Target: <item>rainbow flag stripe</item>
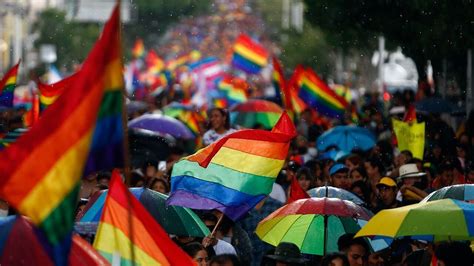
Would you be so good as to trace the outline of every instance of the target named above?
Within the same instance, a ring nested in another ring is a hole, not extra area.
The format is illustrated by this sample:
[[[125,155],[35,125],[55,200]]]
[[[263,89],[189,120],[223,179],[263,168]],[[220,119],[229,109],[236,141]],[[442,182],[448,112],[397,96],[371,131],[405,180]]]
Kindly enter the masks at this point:
[[[281,103],[287,111],[294,111],[293,108],[292,100],[289,86],[287,86],[284,76],[282,68],[277,58],[273,57],[272,59],[273,65],[272,83],[273,83],[275,89],[275,93],[277,98]]]
[[[113,259],[114,253],[118,253],[121,265],[193,265],[192,259],[176,245],[143,206],[129,191],[122,181],[119,172],[114,170],[106,198],[93,247],[111,263]]]
[[[304,101],[311,107],[316,109],[320,114],[333,118],[342,118],[348,106],[347,101],[332,90],[310,69],[306,69],[304,73],[300,77],[297,82],[299,89],[299,95],[303,101]]]
[[[56,100],[62,93],[67,87],[71,86],[71,83],[75,81],[76,77],[78,74],[76,73],[56,83],[50,84],[45,84],[41,82],[38,79],[37,83],[40,96],[39,98],[40,102],[40,107],[41,111],[42,111],[55,102]]]
[[[122,65],[120,49],[120,23],[119,10],[117,5],[110,19],[105,25],[103,33],[83,65],[82,69],[75,82],[57,100],[56,104],[45,110],[41,119],[27,132],[14,143],[0,153],[0,197],[6,200],[21,213],[31,218],[32,222],[44,232],[48,241],[52,246],[52,255],[57,265],[66,265],[68,252],[70,247],[77,197],[84,168],[93,140],[98,114],[108,113],[102,101],[105,91],[121,91],[123,87]],[[102,131],[105,135],[111,133]]]
[[[0,106],[13,107],[14,90],[16,86],[19,64],[20,66],[20,61],[8,71],[0,81]]]
[[[179,161],[173,168],[171,181],[172,185],[171,195],[168,199],[168,204],[189,207],[195,209],[217,209],[223,212],[231,219],[236,220],[243,216],[267,195],[271,192],[273,184],[286,159],[291,139],[296,135],[294,126],[288,115],[284,112],[272,131],[256,130],[244,130],[233,133],[210,145],[194,154]]]
[[[145,49],[144,44],[142,39],[137,39],[134,44],[134,45],[132,49],[132,54],[134,58],[141,58],[143,57],[145,53]]]
[[[179,67],[184,65],[188,63],[190,59],[190,55],[189,54],[185,54],[175,58],[174,58],[170,60],[166,63],[166,67],[169,71],[173,71]]]
[[[242,33],[237,39],[234,45],[233,50],[232,65],[237,68],[247,73],[252,74],[258,74],[263,67],[268,64],[268,53],[264,47],[260,44],[254,41],[248,36]]]

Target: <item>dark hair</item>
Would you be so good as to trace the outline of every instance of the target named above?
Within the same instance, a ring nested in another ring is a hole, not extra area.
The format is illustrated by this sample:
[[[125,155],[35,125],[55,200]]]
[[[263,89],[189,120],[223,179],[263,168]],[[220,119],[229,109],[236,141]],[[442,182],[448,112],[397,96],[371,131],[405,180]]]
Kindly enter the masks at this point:
[[[356,165],[360,165],[360,164],[362,161],[361,156],[357,154],[350,154],[349,156],[345,158],[345,160],[349,160],[352,164]]]
[[[448,242],[442,242],[437,245],[435,249],[435,254],[438,259],[443,261],[446,266],[465,266],[463,265],[469,266],[473,265],[473,254],[468,242],[454,241]]]
[[[98,172],[96,177],[96,181],[98,181],[102,179],[106,179],[110,181],[111,177],[111,172],[107,171],[101,171],[99,172]]]
[[[298,180],[301,176],[305,175],[304,176],[311,181],[314,181],[314,178],[312,174],[311,173],[310,169],[307,167],[301,167],[296,173],[296,177]]]
[[[145,180],[143,176],[135,172],[133,172],[131,173],[130,186],[132,187],[136,187],[136,185],[140,182],[145,182]]]
[[[153,178],[150,183],[148,187],[150,189],[152,189],[155,184],[159,182],[160,182],[164,185],[165,189],[165,191],[167,194],[170,190],[168,182],[165,179],[161,178]]]
[[[218,111],[225,119],[224,128],[228,130],[229,128],[230,130],[230,118],[229,113],[227,109],[219,108],[213,108],[209,110],[209,118],[213,111]],[[211,128],[211,124],[209,120],[208,127],[209,130]]]
[[[319,265],[322,266],[330,266],[332,261],[335,259],[341,259],[343,263],[342,265],[344,266],[348,266],[350,265],[346,255],[342,253],[338,252],[334,252],[336,253],[330,253],[324,256],[321,261]]]
[[[358,166],[360,167],[357,167],[353,169],[349,172],[349,178],[353,172],[358,172],[363,176],[364,180],[367,179],[367,173],[365,169],[366,168],[362,166]]]
[[[367,161],[373,168],[377,167],[379,172],[382,176],[385,175],[385,168],[380,160],[374,157],[370,157],[372,158],[367,159]]]
[[[192,242],[187,244],[182,247],[183,251],[187,253],[191,258],[194,258],[198,252],[202,250],[206,250],[202,244],[198,242]]]
[[[339,237],[337,243],[339,251],[343,252],[345,251],[353,245],[359,245],[365,248],[367,255],[369,251],[368,246],[364,239],[359,237],[360,238],[354,238],[355,234],[349,233],[348,233]]]
[[[200,217],[202,221],[211,221],[215,223],[217,223],[218,220],[216,216],[210,212],[205,212],[201,214]]]
[[[404,150],[400,152],[402,154],[408,157],[408,161],[409,160],[413,158],[413,155],[411,151],[409,150]]]
[[[357,187],[362,191],[363,196],[362,200],[367,203],[367,202],[370,197],[370,191],[365,181],[361,180],[358,180],[352,184],[350,189],[352,193],[352,190]]]
[[[241,265],[240,260],[236,255],[232,254],[223,254],[215,256],[210,260],[209,264],[210,266],[213,265],[229,265],[226,263],[231,262],[233,266],[239,266]]]

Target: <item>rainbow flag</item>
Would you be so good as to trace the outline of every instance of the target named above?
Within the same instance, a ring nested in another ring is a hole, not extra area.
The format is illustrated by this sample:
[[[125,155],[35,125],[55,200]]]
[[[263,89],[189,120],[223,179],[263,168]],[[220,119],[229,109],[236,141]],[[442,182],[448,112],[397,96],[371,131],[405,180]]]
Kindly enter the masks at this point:
[[[283,113],[272,131],[258,130],[244,130],[233,133],[212,144],[192,155],[184,158],[174,165],[171,180],[171,195],[168,199],[168,204],[189,207],[195,209],[216,209],[222,212],[235,221],[244,215],[271,192],[273,184],[286,159],[291,139],[296,135],[295,127],[287,114]]]
[[[0,81],[0,106],[13,107],[14,90],[16,86],[18,71],[18,69],[20,64],[20,60],[16,65],[11,68],[3,77]]]
[[[76,73],[72,75],[55,83],[49,85],[42,82],[38,80],[37,83],[39,92],[40,110],[42,111],[55,102],[58,97],[62,94],[64,90],[70,86],[75,80],[78,74]]]
[[[111,263],[114,261],[114,255],[119,259],[121,265],[194,265],[192,259],[177,246],[137,199],[132,195],[122,181],[119,173],[116,169],[112,175],[110,186],[105,202],[93,246],[103,256]]]
[[[188,63],[190,59],[190,55],[189,54],[185,54],[178,57],[174,58],[170,60],[166,63],[166,67],[169,71],[173,71],[179,67],[184,65]]]
[[[217,87],[219,91],[220,91],[222,95],[227,101],[228,106],[231,106],[235,104],[244,102],[248,100],[247,90],[249,89],[248,83],[244,80],[237,77],[229,76],[231,75],[227,75],[222,78],[218,80],[218,83]]]
[[[311,107],[315,109],[322,115],[333,118],[342,118],[348,106],[347,101],[342,97],[338,95],[325,84],[311,69],[305,69],[304,73],[302,73],[297,81],[297,85],[299,89],[299,95],[303,101]]]
[[[278,59],[274,57],[272,58],[273,66],[272,82],[273,84],[275,89],[275,93],[278,100],[279,100],[286,110],[291,112],[294,111],[293,108],[292,100],[289,87],[286,83],[281,65],[278,60]]]
[[[301,76],[304,71],[304,67],[300,65],[298,65],[295,69],[288,83],[288,94],[291,101],[292,110],[297,114],[301,114],[304,110],[308,108],[308,107],[304,101],[298,96],[298,87],[297,83]]]
[[[163,60],[158,56],[154,50],[149,50],[147,55],[145,59],[146,64],[147,68],[147,72],[149,72],[155,74],[156,74],[164,70],[165,64]]]
[[[174,102],[163,108],[163,114],[172,117],[176,118],[180,120],[192,131],[195,136],[200,136],[200,129],[199,122],[205,123],[205,118],[201,116],[200,112],[195,111],[193,106],[190,106]]]
[[[224,98],[213,98],[213,107],[218,108],[228,108],[229,105],[228,104],[226,99]]]
[[[254,41],[248,36],[242,33],[237,39],[234,45],[233,50],[232,65],[236,68],[250,74],[258,74],[263,67],[268,64],[268,53],[264,47],[260,44]]]
[[[56,103],[45,110],[41,119],[26,133],[0,153],[0,198],[5,200],[21,213],[31,218],[32,222],[42,230],[51,247],[50,253],[57,265],[66,265],[71,242],[71,237],[81,177],[85,172],[84,168],[89,154],[95,155],[96,141],[115,139],[122,134],[122,128],[102,127],[104,118],[108,121],[118,121],[110,118],[121,113],[117,111],[122,106],[115,100],[122,100],[123,81],[120,45],[120,25],[119,8],[116,6],[110,19],[106,24],[103,32],[84,64],[74,83],[57,99]],[[104,154],[99,159],[111,164],[113,158]],[[116,149],[112,155],[119,157],[124,155]],[[99,142],[101,148],[109,148],[102,145],[106,143]],[[99,139],[98,132],[106,136]],[[104,164],[93,164],[97,166]]]
[[[139,39],[136,40],[134,45],[132,49],[132,54],[134,58],[141,58],[143,57],[145,53],[145,49],[144,45],[143,40],[139,38]]]

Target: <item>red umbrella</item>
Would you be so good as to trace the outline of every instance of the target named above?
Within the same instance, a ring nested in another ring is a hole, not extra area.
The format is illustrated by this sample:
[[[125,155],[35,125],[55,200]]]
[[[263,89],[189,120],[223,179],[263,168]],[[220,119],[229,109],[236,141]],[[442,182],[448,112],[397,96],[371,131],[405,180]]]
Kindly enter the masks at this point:
[[[235,105],[231,108],[233,122],[240,125],[248,128],[252,128],[257,125],[260,125],[267,129],[271,129],[278,120],[284,110],[278,105],[270,101],[253,99],[246,102]]]
[[[0,219],[0,265],[55,265],[46,250],[41,236],[37,230],[27,218],[20,216],[9,216]],[[77,235],[73,235],[72,244],[69,256],[69,265],[109,265],[109,263],[88,243]]]

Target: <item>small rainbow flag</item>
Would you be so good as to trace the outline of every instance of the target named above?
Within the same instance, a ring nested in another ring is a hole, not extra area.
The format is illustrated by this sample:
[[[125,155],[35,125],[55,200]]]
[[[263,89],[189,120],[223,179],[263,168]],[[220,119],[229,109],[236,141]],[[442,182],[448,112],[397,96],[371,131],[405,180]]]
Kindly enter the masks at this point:
[[[190,55],[188,54],[184,54],[180,56],[172,59],[166,62],[166,67],[169,71],[173,71],[177,69],[179,67],[184,65],[188,63],[190,59]]]
[[[273,57],[272,59],[273,65],[273,69],[272,82],[274,86],[277,99],[279,100],[286,110],[290,112],[294,111],[293,108],[292,100],[289,88],[286,83],[281,65],[278,60],[277,58]]]
[[[49,85],[42,82],[38,80],[37,83],[39,92],[40,110],[42,111],[55,102],[58,97],[62,94],[65,89],[69,87],[76,78],[78,74],[76,73],[72,75],[55,83]]]
[[[234,45],[233,50],[232,65],[236,68],[250,74],[258,74],[263,67],[268,64],[268,53],[264,47],[260,44],[254,41],[248,36],[242,33],[237,39]]]
[[[292,121],[284,112],[272,131],[258,130],[244,130],[235,132],[210,145],[194,154],[180,160],[173,168],[171,181],[172,185],[171,195],[168,199],[168,204],[189,207],[195,209],[216,209],[222,212],[235,221],[244,215],[266,196],[271,192],[273,184],[286,159],[291,139],[297,134]]]
[[[249,87],[248,83],[244,80],[240,78],[231,76],[230,75],[226,75],[218,81],[217,89],[223,94],[223,96],[227,101],[228,106],[232,106],[234,104],[245,102],[248,98],[247,91]]]
[[[145,53],[145,49],[144,45],[143,40],[139,38],[139,39],[136,40],[134,45],[132,49],[132,54],[134,58],[141,58],[143,57]]]
[[[8,71],[0,81],[0,106],[11,107],[13,106],[14,90],[16,86],[17,79],[19,66],[20,65],[20,61]]]
[[[32,222],[42,230],[51,247],[51,253],[56,265],[67,265],[78,193],[80,188],[80,180],[83,174],[100,168],[90,168],[84,170],[89,155],[90,166],[97,167],[105,165],[120,167],[123,161],[123,148],[113,147],[113,152],[97,154],[97,148],[108,149],[109,140],[116,141],[123,133],[121,121],[113,118],[121,116],[123,81],[120,45],[120,24],[119,9],[117,4],[111,17],[104,27],[103,33],[86,60],[77,78],[55,103],[45,110],[41,119],[26,133],[0,153],[0,198],[5,200],[21,213],[31,218]],[[114,125],[115,121],[120,121],[120,128]],[[91,156],[99,161],[91,161]]]
[[[105,202],[93,246],[104,257],[112,263],[116,255],[120,265],[194,265],[192,259],[177,246],[137,199],[132,195],[122,181],[119,173],[116,169],[112,175],[110,186]]]
[[[154,50],[149,50],[147,55],[145,59],[146,64],[147,68],[147,72],[149,72],[155,74],[156,74],[164,70],[165,64],[163,60],[158,56]]]
[[[299,95],[303,101],[307,103],[311,107],[315,109],[322,115],[333,118],[342,118],[348,106],[347,101],[342,97],[338,95],[325,84],[312,70],[308,68],[300,75],[297,81],[297,85],[299,89]]]
[[[298,65],[295,69],[288,83],[288,91],[289,97],[291,100],[291,105],[294,112],[299,115],[300,114],[306,109],[308,108],[308,107],[304,101],[298,96],[298,87],[297,82],[300,78],[301,75],[304,71],[304,67],[300,65]]]

